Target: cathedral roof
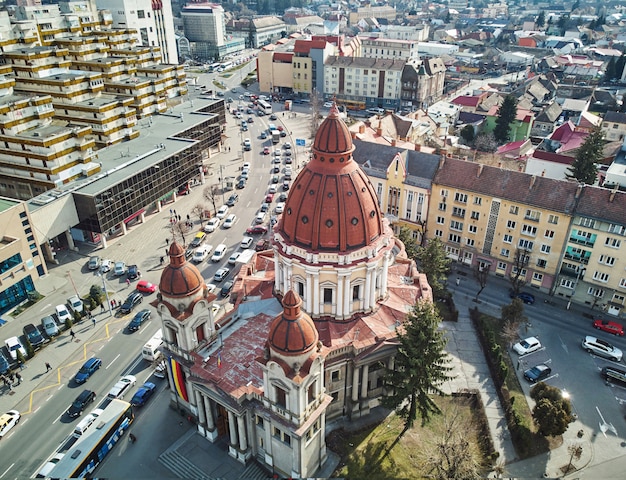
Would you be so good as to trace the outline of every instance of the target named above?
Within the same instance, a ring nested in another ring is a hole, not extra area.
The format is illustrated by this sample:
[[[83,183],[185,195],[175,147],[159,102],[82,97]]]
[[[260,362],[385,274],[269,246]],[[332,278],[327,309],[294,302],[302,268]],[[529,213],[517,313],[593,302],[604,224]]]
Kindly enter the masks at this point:
[[[285,295],[283,299],[283,313],[274,319],[271,325],[268,340],[271,349],[279,353],[287,355],[298,355],[312,350],[318,342],[318,334],[315,326],[311,318],[304,312],[300,309],[302,302],[300,297],[290,289]]]
[[[177,298],[187,297],[193,295],[203,288],[205,283],[203,278],[198,269],[193,265],[186,261],[184,248],[176,242],[173,242],[169,248],[170,263],[165,268],[162,273],[159,285],[159,291],[164,297]]]
[[[339,115],[338,108],[334,104],[327,118],[323,121],[316,134],[312,149],[312,158],[297,177],[290,191],[278,229],[286,241],[314,251],[346,252],[367,246],[383,233],[382,217],[379,207],[376,193],[368,178],[351,156],[354,148],[349,130]]]

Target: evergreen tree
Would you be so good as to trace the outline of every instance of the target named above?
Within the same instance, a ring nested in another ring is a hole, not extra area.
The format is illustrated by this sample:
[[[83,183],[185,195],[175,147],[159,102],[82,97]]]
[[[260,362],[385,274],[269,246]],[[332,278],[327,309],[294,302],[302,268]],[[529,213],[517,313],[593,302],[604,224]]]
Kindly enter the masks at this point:
[[[446,282],[450,264],[450,260],[447,256],[443,244],[439,238],[435,237],[434,239],[430,240],[426,247],[419,247],[417,250],[417,259],[420,261],[418,267],[421,272],[426,274],[428,281],[433,293],[433,298],[437,299],[442,297],[446,290]]]
[[[540,28],[544,26],[545,24],[545,11],[542,10],[539,14],[536,20],[536,26]]]
[[[498,117],[496,120],[496,125],[493,133],[496,140],[499,144],[504,144],[509,141],[510,127],[516,117],[517,111],[517,99],[512,95],[507,95],[499,109],[498,113]]]
[[[422,420],[422,426],[427,423],[434,414],[440,414],[440,409],[429,395],[433,394],[444,395],[440,387],[445,382],[453,378],[449,373],[453,368],[448,366],[450,360],[444,350],[447,341],[442,330],[437,329],[441,320],[431,302],[419,301],[413,308],[401,328],[397,332],[399,344],[393,369],[387,369],[384,375],[384,384],[390,393],[381,400],[384,407],[396,409],[396,413],[406,421],[402,434],[412,427],[419,413]]]
[[[578,182],[592,185],[596,182],[598,170],[598,164],[603,157],[604,135],[600,127],[595,127],[585,140],[579,149],[575,159],[567,170],[566,177],[570,179],[576,179]]]
[[[471,145],[474,140],[475,136],[474,126],[470,125],[466,125],[461,129],[460,133],[461,139],[462,137],[464,141],[467,145]]]
[[[397,236],[400,241],[404,244],[406,253],[408,258],[413,260],[417,260],[418,247],[415,240],[413,236],[413,230],[405,226],[402,226]]]
[[[618,80],[620,80],[624,71],[624,69],[626,65],[626,55],[622,54],[620,58],[615,62],[615,73],[614,78]]]
[[[609,81],[615,78],[616,76],[616,64],[615,57],[611,57],[605,69],[604,75],[604,79],[605,81]]]

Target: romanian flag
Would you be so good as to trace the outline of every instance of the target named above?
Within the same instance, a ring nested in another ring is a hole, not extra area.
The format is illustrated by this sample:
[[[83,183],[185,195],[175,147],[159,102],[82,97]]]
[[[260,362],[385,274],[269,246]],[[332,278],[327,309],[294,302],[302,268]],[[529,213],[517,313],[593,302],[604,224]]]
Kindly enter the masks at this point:
[[[174,385],[177,392],[180,397],[187,402],[189,401],[186,389],[185,379],[185,375],[183,371],[182,366],[170,356],[169,361],[169,365],[171,376],[173,380]]]
[[[218,350],[217,364],[220,369],[222,365],[221,353],[221,349],[219,352]]]

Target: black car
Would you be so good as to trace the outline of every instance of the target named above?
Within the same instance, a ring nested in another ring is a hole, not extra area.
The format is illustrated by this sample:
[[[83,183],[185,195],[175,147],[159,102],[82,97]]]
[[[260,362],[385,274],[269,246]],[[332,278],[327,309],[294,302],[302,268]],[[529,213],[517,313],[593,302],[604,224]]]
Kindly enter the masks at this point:
[[[283,192],[279,195],[278,200],[278,202],[285,202],[287,199],[287,194],[284,192]]]
[[[526,292],[520,292],[516,294],[512,289],[509,293],[510,298],[516,298],[516,297],[523,301],[523,303],[528,304],[534,304],[535,300],[535,298],[533,294]]]
[[[245,188],[246,184],[246,181],[244,179],[240,179],[236,185],[237,190],[238,189],[242,189]]]
[[[285,137],[287,136],[287,132],[284,130],[280,132],[280,137]]]
[[[23,327],[23,332],[26,337],[32,346],[32,347],[36,348],[40,346],[45,342],[44,338],[36,327],[32,324],[28,324]]]
[[[238,194],[234,193],[232,194],[231,194],[226,203],[227,206],[232,207],[235,205],[239,198]]]
[[[127,269],[127,275],[130,280],[133,280],[138,278],[141,276],[141,272],[138,270],[138,266],[136,265],[129,265]]]
[[[532,383],[536,383],[542,381],[547,378],[551,375],[551,368],[544,364],[540,364],[533,367],[525,371],[524,374],[525,379]]]
[[[260,209],[261,212],[267,212],[269,209],[270,204],[266,203],[263,203]]]
[[[128,331],[133,332],[138,331],[143,323],[149,319],[151,315],[151,311],[145,309],[138,312],[131,321],[128,326]]]
[[[67,411],[67,415],[71,418],[74,418],[82,414],[86,406],[93,402],[95,400],[96,396],[95,392],[85,389],[74,401],[71,405]]]
[[[143,301],[143,295],[139,292],[132,292],[127,298],[120,308],[120,313],[125,314],[130,313],[137,305]]]
[[[274,166],[271,173],[275,173],[274,174],[280,173],[280,167],[278,166]]]
[[[229,295],[233,287],[234,283],[231,279],[223,285],[221,289],[220,294],[221,297],[225,297]]]
[[[185,251],[185,255],[186,259],[188,259],[194,255],[195,249],[193,248],[189,248]]]

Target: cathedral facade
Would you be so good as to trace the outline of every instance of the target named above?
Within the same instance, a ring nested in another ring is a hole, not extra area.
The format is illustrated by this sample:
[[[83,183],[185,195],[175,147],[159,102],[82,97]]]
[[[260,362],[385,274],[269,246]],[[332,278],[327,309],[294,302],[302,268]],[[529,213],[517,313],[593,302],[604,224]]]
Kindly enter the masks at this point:
[[[403,244],[395,238],[387,220],[382,216],[375,190],[352,156],[354,149],[349,132],[335,105],[316,133],[310,161],[294,181],[281,218],[272,231],[272,249],[258,254],[238,272],[231,298],[236,307],[229,314],[216,318],[211,307],[217,297],[208,291],[198,269],[185,260],[183,247],[174,242],[170,247],[170,262],[162,274],[157,308],[162,324],[173,406],[197,419],[198,431],[211,442],[227,437],[230,455],[245,463],[253,458],[269,470],[285,476],[313,477],[328,457],[325,442],[327,420],[366,416],[385,394],[382,383],[384,367],[393,367],[397,327],[401,325],[412,306],[419,300],[433,300],[425,275],[418,273],[414,262],[406,258]]]

